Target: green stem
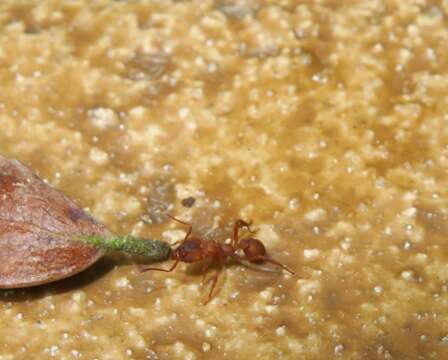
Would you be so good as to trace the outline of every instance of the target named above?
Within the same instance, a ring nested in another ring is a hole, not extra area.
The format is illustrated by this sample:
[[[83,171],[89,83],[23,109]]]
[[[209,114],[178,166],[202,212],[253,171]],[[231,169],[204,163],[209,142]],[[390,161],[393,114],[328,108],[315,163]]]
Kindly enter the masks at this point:
[[[170,255],[171,249],[168,243],[157,240],[147,239],[129,235],[120,236],[120,235],[105,236],[97,235],[92,235],[78,239],[80,240],[101,249],[108,251],[121,251],[129,254],[145,256],[154,261],[162,261],[167,259]]]

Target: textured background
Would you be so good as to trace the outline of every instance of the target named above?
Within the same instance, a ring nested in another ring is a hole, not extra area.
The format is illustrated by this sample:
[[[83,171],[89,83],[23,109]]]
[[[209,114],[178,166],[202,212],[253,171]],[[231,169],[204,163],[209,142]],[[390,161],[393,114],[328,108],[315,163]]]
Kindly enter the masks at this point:
[[[27,291],[0,292],[0,359],[56,358],[61,359],[199,359],[244,358],[327,359],[337,356],[348,359],[440,359],[448,357],[448,267],[447,263],[448,161],[448,2],[423,0],[389,1],[243,1],[5,1],[0,3],[0,152],[28,164],[116,232],[158,236],[171,241],[182,236],[182,226],[166,220],[161,214],[167,210],[194,223],[196,234],[224,240],[235,218],[253,219],[271,256],[297,271],[297,277],[233,266],[227,268],[218,285],[218,294],[208,306],[201,305],[207,289],[200,285],[200,270],[181,265],[175,273],[139,273],[132,263],[119,264],[105,260],[89,272],[55,285]],[[192,208],[181,206],[181,200],[191,196],[197,200]]]

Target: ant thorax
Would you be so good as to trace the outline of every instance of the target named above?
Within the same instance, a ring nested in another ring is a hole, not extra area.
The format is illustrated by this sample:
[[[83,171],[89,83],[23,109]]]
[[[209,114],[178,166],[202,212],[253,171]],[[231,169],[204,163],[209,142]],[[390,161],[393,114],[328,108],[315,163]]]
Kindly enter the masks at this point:
[[[229,244],[223,243],[221,246],[222,251],[226,257],[228,257],[232,256],[235,252],[235,248]]]

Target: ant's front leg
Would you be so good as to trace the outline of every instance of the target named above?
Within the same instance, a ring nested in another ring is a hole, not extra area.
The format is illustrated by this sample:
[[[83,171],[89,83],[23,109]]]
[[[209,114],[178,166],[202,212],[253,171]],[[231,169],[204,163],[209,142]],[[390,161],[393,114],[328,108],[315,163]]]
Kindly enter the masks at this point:
[[[181,220],[169,214],[166,214],[167,216],[173,220],[178,222],[182,224],[187,226],[191,226],[191,223],[188,223]]]
[[[152,270],[166,272],[171,272],[175,269],[179,262],[179,259],[176,259],[176,260],[171,267],[171,268],[168,269],[158,268],[149,267],[140,269],[141,272],[144,272]]]
[[[251,233],[255,233],[255,231],[252,231],[250,227],[252,225],[252,221],[247,222],[243,220],[239,219],[237,220],[236,220],[234,225],[233,227],[233,231],[231,245],[236,248],[237,245],[239,240],[239,230],[243,228],[245,228]]]
[[[176,221],[184,225],[188,226],[188,229],[184,238],[180,243],[177,240],[172,246],[177,244],[179,243],[179,246],[189,238],[192,232],[192,224],[190,223],[188,223],[178,219],[175,217],[169,214],[167,214],[167,216]]]

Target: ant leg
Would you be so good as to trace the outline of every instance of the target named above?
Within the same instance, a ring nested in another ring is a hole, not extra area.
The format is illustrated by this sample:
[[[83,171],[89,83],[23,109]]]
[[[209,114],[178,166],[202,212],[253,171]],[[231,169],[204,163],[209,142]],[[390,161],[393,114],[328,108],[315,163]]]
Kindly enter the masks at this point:
[[[260,258],[260,261],[268,262],[278,266],[285,270],[286,271],[293,275],[295,275],[295,272],[290,269],[285,265],[277,261],[264,256]]]
[[[192,232],[192,225],[190,225],[183,240],[180,242],[182,243],[186,241],[190,236]]]
[[[181,241],[180,242],[178,248],[189,238],[192,232],[192,226],[190,225],[183,240]],[[176,243],[175,241],[175,244],[179,242],[178,240]]]
[[[183,221],[169,214],[166,214],[167,216],[173,220],[178,222],[182,224],[187,226],[191,226],[191,224]]]
[[[168,244],[172,247],[177,245],[181,243],[183,241],[178,240],[173,243]]]
[[[167,272],[171,272],[175,269],[179,262],[179,259],[176,259],[176,260],[171,267],[172,268],[167,269],[159,268],[155,268],[151,267],[143,268],[139,271],[144,272],[152,270]]]
[[[266,262],[271,263],[280,267],[293,275],[295,275],[295,273],[286,266],[277,261],[270,258],[266,256],[256,256],[252,257],[244,256],[239,256],[237,257],[241,260],[245,260],[251,262]]]
[[[213,291],[217,283],[218,278],[222,270],[222,267],[218,268],[220,269],[217,269],[216,273],[212,279],[212,285],[207,299],[203,304],[203,305],[207,305],[210,301],[212,297]]]
[[[247,228],[247,229],[250,233],[254,233],[256,231],[252,231],[250,227],[252,223],[252,221],[247,222],[243,220],[239,219],[237,221],[236,219],[233,229],[233,233],[232,238],[231,245],[235,247],[238,243],[239,239],[239,230],[243,228]]]
[[[189,238],[192,232],[192,226],[191,224],[178,219],[175,217],[169,214],[166,214],[167,216],[176,221],[184,225],[188,226],[188,229],[184,238],[181,242],[177,241],[173,244],[170,245],[174,246],[179,243],[179,246]]]
[[[202,276],[201,283],[203,283],[205,279],[207,272],[210,267],[210,263],[206,262],[207,263],[204,263],[202,267],[202,271],[203,275]]]

